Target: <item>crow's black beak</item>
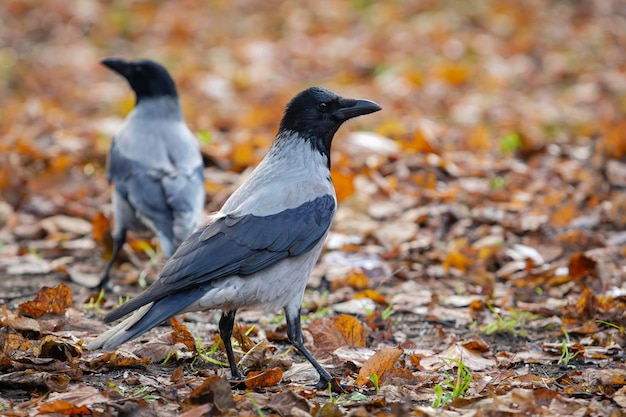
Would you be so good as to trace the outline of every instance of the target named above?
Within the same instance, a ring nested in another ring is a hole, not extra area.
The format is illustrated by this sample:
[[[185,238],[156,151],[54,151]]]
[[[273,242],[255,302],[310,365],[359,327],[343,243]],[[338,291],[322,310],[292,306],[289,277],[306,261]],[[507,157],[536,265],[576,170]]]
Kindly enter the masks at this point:
[[[335,116],[339,119],[343,121],[359,116],[369,114],[378,111],[382,109],[379,105],[372,101],[366,100],[344,99],[341,104],[341,107],[334,112]]]
[[[130,77],[132,65],[129,62],[119,58],[105,58],[100,61],[101,64],[107,67],[128,79],[129,75]]]

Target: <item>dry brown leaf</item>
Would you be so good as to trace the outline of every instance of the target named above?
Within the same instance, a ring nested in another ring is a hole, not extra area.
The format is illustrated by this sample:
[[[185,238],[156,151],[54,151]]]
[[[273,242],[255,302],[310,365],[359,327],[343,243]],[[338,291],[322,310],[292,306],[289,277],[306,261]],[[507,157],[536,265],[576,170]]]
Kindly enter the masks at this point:
[[[64,315],[67,308],[71,307],[72,303],[72,296],[71,289],[66,285],[61,283],[56,287],[52,288],[48,287],[44,287],[39,291],[35,300],[26,302],[19,305],[19,308],[23,313],[32,317],[40,317],[47,314],[53,314]]]
[[[262,387],[269,387],[277,385],[282,379],[283,374],[280,368],[276,367],[276,368],[267,369],[260,371],[253,371],[249,373],[246,377],[244,381],[245,386],[250,389],[254,389]]]
[[[206,378],[202,384],[191,392],[189,396],[184,402],[182,407],[184,411],[187,411],[194,406],[202,404],[214,404],[220,412],[224,412],[233,409],[235,406],[232,389],[225,377],[211,376]]]
[[[171,382],[176,383],[181,381],[184,375],[184,370],[182,366],[178,366],[172,373],[169,380]]]
[[[67,401],[61,400],[57,400],[50,403],[45,403],[40,406],[38,410],[38,414],[46,414],[57,413],[63,415],[92,415],[92,411],[88,407],[84,405],[79,407]]]
[[[585,288],[576,304],[571,304],[564,307],[562,321],[569,332],[571,328],[578,326],[595,318],[599,312],[599,302],[597,298],[589,288]]]
[[[568,267],[570,279],[577,280],[583,278],[588,275],[595,275],[596,261],[588,257],[583,253],[574,253],[570,258]]]
[[[300,395],[291,390],[286,390],[272,395],[268,400],[267,406],[282,416],[293,415],[294,411],[299,410],[303,412],[308,413],[311,408],[307,400]]]
[[[11,356],[14,352],[19,351],[24,351],[30,347],[29,341],[25,338],[13,328],[6,325],[0,328],[0,352],[7,356]]]
[[[35,389],[56,392],[65,392],[71,379],[66,375],[55,372],[35,372],[31,369],[26,369],[28,370],[0,374],[0,388],[11,389],[18,389],[31,390]]]
[[[466,272],[469,266],[473,265],[474,261],[461,253],[458,252],[448,253],[443,262],[442,265],[447,272],[451,268],[455,268],[463,272]]]
[[[141,358],[124,351],[119,351],[115,352],[104,352],[88,360],[89,368],[96,370],[105,367],[109,368],[126,367],[142,367],[150,364],[151,362],[149,359]]]
[[[451,359],[461,362],[469,369],[472,371],[480,371],[488,369],[496,365],[495,360],[483,357],[484,349],[481,344],[478,345],[479,349],[477,350],[471,350],[460,344],[455,343],[442,352],[435,356],[423,358],[422,357],[421,364],[424,368],[429,369],[451,368],[456,366],[455,362],[448,361]]]
[[[102,212],[98,211],[92,218],[92,235],[95,241],[102,247],[106,247],[109,253],[112,249],[112,239],[110,231],[111,227],[108,219]]]
[[[172,338],[174,342],[179,342],[184,344],[191,352],[198,353],[195,341],[191,333],[184,324],[174,317],[170,318],[170,323],[173,329]]]
[[[273,353],[276,349],[274,346],[269,343],[266,339],[262,339],[259,343],[255,345],[247,351],[243,357],[239,360],[238,365],[240,369],[244,372],[251,370],[257,370],[263,367],[265,362],[266,354],[269,352]]]
[[[209,415],[212,415],[213,405],[208,403],[204,404],[190,408],[185,406],[181,408],[188,410],[177,416],[180,417],[205,417]]]
[[[407,384],[411,381],[415,380],[413,373],[409,370],[405,368],[394,367],[386,371],[383,375],[380,381],[382,383],[388,383],[391,381],[395,381],[394,385],[403,384]]]
[[[600,382],[604,385],[618,386],[622,386],[626,385],[626,369],[599,369],[597,371]]]
[[[403,349],[397,348],[382,348],[366,361],[360,370],[355,383],[358,386],[363,386],[370,383],[371,385],[370,376],[374,375],[378,376],[380,382],[384,378],[384,374],[391,369],[403,353]]]
[[[315,348],[323,352],[329,353],[340,347],[345,346],[365,347],[366,340],[365,327],[362,322],[350,315],[342,314],[335,317],[315,320],[309,325],[308,329],[312,334],[315,340]]]
[[[15,314],[6,308],[6,305],[2,305],[2,315],[0,318],[0,325],[9,327],[15,330],[22,331],[38,333],[41,331],[41,327],[37,321],[31,318]]]
[[[81,356],[82,350],[80,346],[65,339],[52,335],[46,335],[40,342],[39,346],[34,349],[35,356],[43,358],[53,358],[62,361],[71,361],[73,358]]]

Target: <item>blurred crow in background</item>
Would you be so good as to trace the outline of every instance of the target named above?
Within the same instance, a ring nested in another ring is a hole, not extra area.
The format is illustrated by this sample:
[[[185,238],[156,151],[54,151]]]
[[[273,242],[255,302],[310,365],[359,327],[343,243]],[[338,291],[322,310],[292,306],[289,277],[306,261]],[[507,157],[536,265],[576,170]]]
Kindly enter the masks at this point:
[[[107,161],[106,171],[108,180],[114,185],[112,200],[114,217],[113,242],[113,253],[98,287],[110,288],[110,270],[126,239],[127,231],[149,229],[157,236],[163,255],[169,258],[180,244],[196,227],[203,209],[205,198],[203,174],[203,164],[197,140],[184,121],[174,81],[164,67],[150,60],[131,61],[115,58],[105,58],[101,63],[126,78],[136,95],[136,104],[119,131],[114,137]]]

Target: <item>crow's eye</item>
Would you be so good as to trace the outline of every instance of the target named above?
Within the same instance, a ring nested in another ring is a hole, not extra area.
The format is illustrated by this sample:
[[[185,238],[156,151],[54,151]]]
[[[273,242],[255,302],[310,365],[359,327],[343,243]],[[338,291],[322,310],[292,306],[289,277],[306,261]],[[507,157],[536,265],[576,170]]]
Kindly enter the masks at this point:
[[[328,110],[328,106],[327,103],[323,102],[318,105],[318,110],[322,112],[326,112]]]
[[[141,71],[142,73],[143,69],[141,65],[136,65],[134,69],[136,73],[137,72],[140,73]]]

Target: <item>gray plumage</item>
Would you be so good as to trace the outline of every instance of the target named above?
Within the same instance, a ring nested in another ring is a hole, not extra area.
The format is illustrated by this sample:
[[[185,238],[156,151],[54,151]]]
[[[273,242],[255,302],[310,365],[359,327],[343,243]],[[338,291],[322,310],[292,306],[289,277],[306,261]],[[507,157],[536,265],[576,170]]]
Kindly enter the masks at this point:
[[[169,258],[186,237],[195,229],[203,209],[205,197],[202,160],[196,139],[185,123],[182,114],[174,82],[166,70],[160,65],[151,61],[126,61],[114,58],[107,58],[102,63],[126,78],[136,94],[136,104],[119,131],[114,137],[107,161],[106,177],[114,186],[112,201],[115,223],[113,233],[114,249],[99,287],[108,285],[111,266],[125,241],[127,230],[138,230],[149,229],[157,236],[164,256]]]
[[[236,365],[230,341],[236,310],[245,307],[274,311],[282,307],[286,314],[288,339],[313,365],[320,375],[318,386],[325,387],[332,379],[331,375],[316,361],[304,346],[300,322],[300,307],[308,277],[319,256],[336,211],[335,191],[330,176],[330,145],[335,132],[343,122],[351,118],[381,110],[377,104],[364,100],[345,99],[323,88],[311,88],[300,93],[288,104],[274,143],[266,156],[245,182],[239,187],[207,224],[190,235],[167,262],[156,282],[138,296],[107,315],[105,321],[110,322],[134,311],[133,315],[89,343],[89,349],[109,349],[134,338],[180,312],[214,309],[223,310],[219,326],[233,377],[243,377]]]

